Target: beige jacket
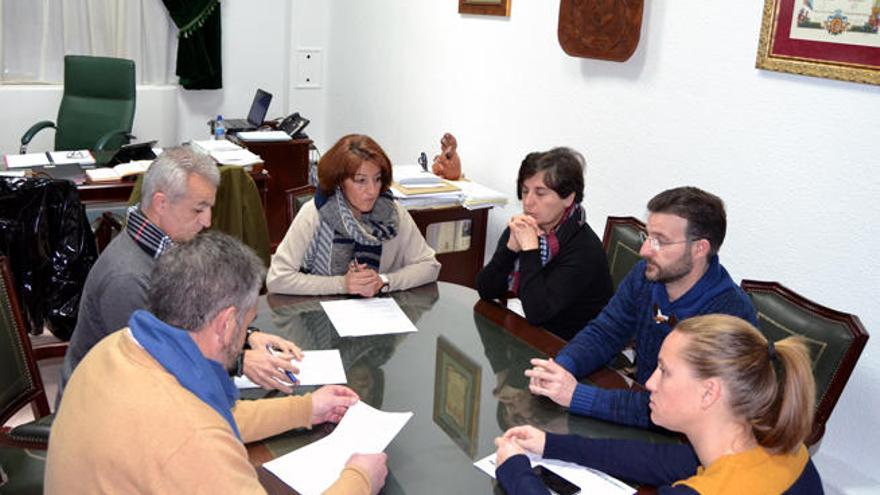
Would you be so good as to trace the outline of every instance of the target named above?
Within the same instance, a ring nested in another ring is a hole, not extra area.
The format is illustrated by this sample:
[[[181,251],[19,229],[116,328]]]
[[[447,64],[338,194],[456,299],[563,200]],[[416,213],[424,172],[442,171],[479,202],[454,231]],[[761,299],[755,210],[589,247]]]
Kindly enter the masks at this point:
[[[227,422],[217,412],[179,384],[176,379],[136,343],[126,328],[106,337],[90,351],[72,376],[52,427],[47,457],[44,488],[46,494],[150,493],[223,494],[265,494],[243,444],[238,440]],[[256,441],[295,428],[309,426],[311,416],[311,396],[299,396],[238,402],[232,412],[244,442]],[[346,468],[326,493],[370,494],[368,474],[356,468]]]
[[[310,201],[301,208],[272,258],[266,282],[269,292],[297,295],[323,295],[347,293],[344,276],[325,276],[300,273],[300,269],[307,250],[320,224],[320,217],[314,201]],[[429,247],[409,213],[395,202],[399,219],[398,234],[392,239],[383,243],[379,271],[388,277],[391,290],[403,290],[436,281],[440,268],[440,263],[436,260],[434,250]]]

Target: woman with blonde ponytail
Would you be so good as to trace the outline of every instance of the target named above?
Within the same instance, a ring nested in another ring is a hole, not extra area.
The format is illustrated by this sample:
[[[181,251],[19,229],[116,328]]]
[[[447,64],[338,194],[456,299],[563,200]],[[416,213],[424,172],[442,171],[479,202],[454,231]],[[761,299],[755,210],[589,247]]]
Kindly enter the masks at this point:
[[[622,440],[593,440],[570,435],[547,434],[531,426],[514,427],[497,439],[497,478],[510,495],[529,493],[550,493],[530,470],[526,451],[552,458],[582,464],[637,483],[660,486],[660,494],[822,494],[821,480],[803,443],[811,429],[815,404],[815,387],[808,350],[797,336],[771,343],[747,321],[724,315],[705,315],[682,321],[666,338],[659,353],[658,366],[646,385],[651,394],[651,418],[654,423],[687,436],[691,445],[664,445]]]

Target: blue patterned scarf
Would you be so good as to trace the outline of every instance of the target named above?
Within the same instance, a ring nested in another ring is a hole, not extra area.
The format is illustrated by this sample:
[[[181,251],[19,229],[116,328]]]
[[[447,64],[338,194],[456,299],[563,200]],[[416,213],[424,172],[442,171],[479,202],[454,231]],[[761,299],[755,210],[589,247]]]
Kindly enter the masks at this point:
[[[345,275],[352,260],[364,264],[378,272],[382,250],[382,243],[395,237],[398,232],[398,218],[396,206],[389,191],[383,192],[376,201],[371,212],[361,214],[359,220],[354,214],[339,187],[329,198],[318,190],[314,199],[320,218],[320,224],[306,252],[301,270],[305,273],[328,276],[333,275]]]
[[[174,376],[181,385],[220,414],[229,424],[236,437],[242,440],[231,410],[239,396],[238,389],[234,385],[223,365],[204,356],[187,331],[164,323],[146,310],[136,310],[129,319],[129,326],[136,341],[170,373]]]

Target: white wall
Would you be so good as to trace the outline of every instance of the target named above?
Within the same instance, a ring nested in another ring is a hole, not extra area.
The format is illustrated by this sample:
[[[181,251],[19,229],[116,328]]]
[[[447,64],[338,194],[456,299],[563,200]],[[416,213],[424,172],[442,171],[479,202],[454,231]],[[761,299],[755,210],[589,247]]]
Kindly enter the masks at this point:
[[[878,87],[758,71],[754,65],[763,1],[746,0],[735,10],[722,3],[704,2],[696,12],[689,2],[646,2],[642,39],[634,57],[624,64],[567,57],[556,43],[557,2],[516,0],[509,19],[457,15],[455,2],[260,0],[223,0],[224,89],[211,91],[140,88],[134,132],[141,138],[159,138],[162,145],[208,136],[205,122],[217,114],[243,118],[257,86],[276,95],[268,114],[273,118],[298,110],[313,121],[307,130],[323,151],[347,131],[374,135],[396,163],[413,162],[421,150],[433,155],[444,130],[457,134],[466,175],[513,196],[516,170],[525,153],[565,144],[583,152],[588,160],[586,203],[590,224],[601,233],[606,215],[643,215],[646,200],[662,189],[688,183],[718,193],[727,203],[731,228],[721,258],[734,277],[776,280],[825,305],[859,315],[872,337],[832,417],[816,460],[831,493],[874,493],[880,481],[879,429],[876,418],[880,405],[880,310],[873,300],[880,281],[868,249],[880,235],[880,226],[869,220],[878,209],[877,116],[880,104]],[[15,151],[25,123],[56,117],[60,89],[0,86],[0,152]],[[294,55],[297,47],[323,48],[325,85],[320,89],[296,89]],[[491,213],[488,255],[507,217],[518,205]]]
[[[858,315],[873,335],[834,413],[816,460],[831,492],[875,493],[880,482],[880,434],[876,411],[880,410],[880,310],[875,302],[880,283],[869,249],[880,236],[880,227],[871,219],[880,206],[876,118],[880,105],[879,87],[760,71],[754,68],[763,1],[746,0],[733,9],[724,2],[703,2],[696,11],[690,2],[646,2],[642,39],[634,57],[624,64],[567,57],[556,40],[558,3],[516,0],[509,19],[457,15],[455,2],[425,2],[337,0],[326,4],[330,16],[326,62],[326,147],[344,133],[356,131],[374,135],[395,162],[413,162],[420,151],[436,152],[440,135],[447,130],[457,135],[466,175],[514,195],[515,172],[525,153],[565,144],[585,153],[588,163],[586,205],[591,225],[601,233],[606,215],[642,215],[648,198],[668,187],[691,183],[720,195],[727,203],[730,227],[721,258],[734,277],[776,280],[822,304]],[[490,215],[490,250],[514,205]]]

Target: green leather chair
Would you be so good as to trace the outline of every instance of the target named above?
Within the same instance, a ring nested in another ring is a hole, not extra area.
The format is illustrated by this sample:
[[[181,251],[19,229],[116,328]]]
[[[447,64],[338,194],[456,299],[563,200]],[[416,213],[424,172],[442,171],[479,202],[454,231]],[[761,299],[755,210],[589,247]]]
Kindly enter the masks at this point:
[[[21,139],[21,153],[26,153],[28,144],[39,131],[46,128],[56,128],[54,149],[58,151],[87,149],[96,151],[118,149],[121,145],[129,142],[135,111],[136,94],[135,89],[135,65],[133,60],[101,57],[65,55],[64,90],[56,123],[47,120],[36,123],[28,129]]]
[[[639,233],[646,232],[645,223],[634,217],[622,217],[608,216],[603,237],[603,245],[605,249],[615,293],[619,285],[629,272],[641,259],[639,253],[642,243]]]
[[[316,192],[316,187],[311,185],[302,186],[288,189],[285,190],[286,204],[287,208],[286,215],[287,227],[289,227],[299,210],[302,206],[313,198]]]
[[[0,485],[0,494],[31,495],[41,495],[43,491],[43,483],[45,468],[46,452],[42,451],[20,448],[14,448],[0,447],[0,463],[8,478],[6,484]]]
[[[776,341],[792,335],[800,335],[805,339],[810,352],[816,384],[816,409],[813,430],[806,442],[808,446],[815,445],[823,436],[828,419],[844,388],[868,339],[868,334],[857,316],[837,311],[817,304],[799,295],[776,282],[743,280],[741,286],[750,297],[758,312],[758,328],[769,340]]]
[[[0,257],[0,427],[4,426],[9,419],[28,404],[32,406],[34,417],[39,419],[10,429],[0,428],[0,445],[28,448],[46,449],[52,417],[27,330],[7,257]]]

